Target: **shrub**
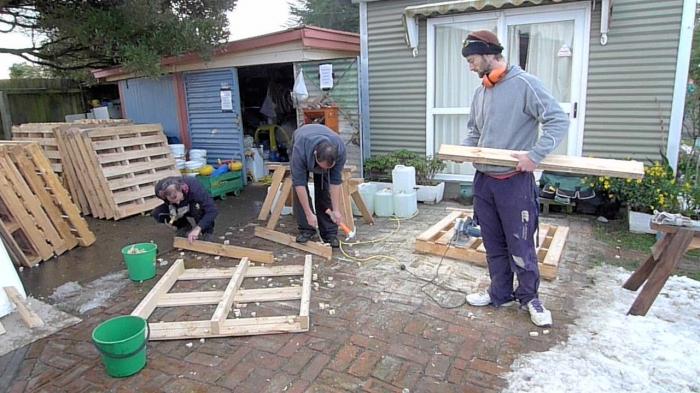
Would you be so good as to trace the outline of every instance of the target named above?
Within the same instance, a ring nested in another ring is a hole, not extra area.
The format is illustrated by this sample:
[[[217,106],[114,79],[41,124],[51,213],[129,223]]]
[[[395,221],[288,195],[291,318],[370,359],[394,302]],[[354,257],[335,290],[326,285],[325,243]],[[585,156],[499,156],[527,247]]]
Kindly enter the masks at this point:
[[[441,160],[435,157],[420,155],[414,152],[403,149],[389,154],[372,156],[364,162],[365,175],[368,181],[391,181],[391,173],[396,165],[414,166],[416,173],[416,184],[421,185],[435,185],[434,176],[445,168],[446,164]]]

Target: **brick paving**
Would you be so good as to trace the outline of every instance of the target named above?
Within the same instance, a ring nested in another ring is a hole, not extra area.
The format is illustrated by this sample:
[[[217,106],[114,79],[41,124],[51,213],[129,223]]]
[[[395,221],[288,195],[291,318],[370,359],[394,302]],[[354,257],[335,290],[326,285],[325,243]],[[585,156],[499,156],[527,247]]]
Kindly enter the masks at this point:
[[[515,358],[529,352],[546,350],[566,339],[567,326],[578,316],[572,302],[587,283],[586,269],[591,265],[591,223],[588,219],[544,218],[544,222],[569,225],[571,229],[558,280],[542,283],[541,296],[553,313],[555,324],[548,334],[531,324],[526,311],[510,308],[440,307],[427,296],[426,291],[445,303],[459,304],[464,296],[442,291],[417,279],[389,260],[355,261],[336,253],[332,262],[313,261],[321,288],[311,294],[311,329],[306,333],[195,340],[161,341],[148,343],[148,364],[139,374],[128,378],[115,379],[106,375],[90,339],[94,326],[111,317],[130,313],[157,280],[129,285],[106,305],[81,316],[82,322],[5,356],[20,358],[17,372],[5,387],[11,392],[307,392],[364,391],[369,392],[498,392],[507,385],[504,377]],[[376,254],[392,255],[419,276],[431,278],[441,258],[412,254],[413,238],[446,214],[445,204],[434,206],[420,205],[421,213],[412,220],[400,222],[400,230],[384,241],[351,249],[347,254],[363,258]],[[444,285],[469,291],[488,284],[486,269],[446,260],[441,265],[438,281]],[[235,229],[230,243],[274,251],[282,264],[303,263],[303,255],[290,248],[280,247],[252,236],[253,226],[247,225],[242,233]],[[180,309],[158,309],[153,316],[165,320],[209,318],[213,307],[189,307]],[[359,225],[360,239],[377,239],[395,232],[396,221],[381,218],[374,227]],[[235,260],[201,257],[189,252],[184,256],[187,267],[235,265]],[[291,312],[293,305],[278,303],[248,305],[243,314],[258,309],[258,316]],[[175,290],[190,290],[215,285],[220,290],[226,283],[188,282]],[[293,226],[292,219],[284,217],[282,231]],[[171,261],[180,256],[176,250],[164,257]],[[249,278],[242,286],[247,288],[255,285]],[[330,307],[321,311],[319,302],[329,303]],[[168,268],[158,267],[159,278]],[[540,333],[536,338],[529,334],[534,331]]]

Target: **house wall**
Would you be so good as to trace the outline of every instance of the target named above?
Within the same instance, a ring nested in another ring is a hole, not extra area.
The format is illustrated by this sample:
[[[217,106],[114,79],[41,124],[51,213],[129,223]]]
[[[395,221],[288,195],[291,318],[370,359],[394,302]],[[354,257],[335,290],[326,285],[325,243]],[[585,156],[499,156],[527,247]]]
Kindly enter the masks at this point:
[[[319,87],[319,74],[318,65],[323,64],[333,64],[334,87],[329,94],[330,101],[335,102],[340,109],[339,118],[340,135],[345,143],[347,156],[346,165],[356,166],[359,176],[359,168],[362,161],[360,147],[360,128],[358,90],[358,59],[354,58],[300,63],[296,64],[296,74],[299,68],[303,69],[305,81],[309,95],[309,102],[314,102],[320,99],[324,94]],[[299,108],[296,115],[300,125],[303,123],[303,113]]]
[[[164,76],[160,78],[142,78],[119,81],[119,88],[125,117],[137,123],[160,123],[166,135],[170,137],[180,137],[180,127],[176,109],[177,101],[173,76]]]
[[[610,158],[632,158],[642,160],[660,158],[660,150],[665,153],[671,109],[683,4],[682,0],[615,0],[607,46],[600,45],[600,6],[596,7],[592,15],[586,116],[584,132],[583,155]]]
[[[683,0],[615,0],[607,46],[600,46],[600,4],[597,0],[591,23],[589,66],[583,148],[583,155],[614,158],[658,159],[660,150],[665,151],[675,74]],[[440,2],[427,0],[392,0],[367,2],[369,91],[371,154],[380,154],[403,148],[421,153],[425,153],[426,67],[426,20],[420,19],[418,54],[414,59],[404,41],[404,30],[401,19],[405,6]]]
[[[404,29],[401,18],[404,7],[429,3],[425,0],[373,1],[367,3],[369,92],[371,155],[387,153],[403,148],[420,153],[425,153],[426,135],[425,117],[426,105],[426,24],[423,18],[420,25],[418,55],[414,58],[404,40]]]

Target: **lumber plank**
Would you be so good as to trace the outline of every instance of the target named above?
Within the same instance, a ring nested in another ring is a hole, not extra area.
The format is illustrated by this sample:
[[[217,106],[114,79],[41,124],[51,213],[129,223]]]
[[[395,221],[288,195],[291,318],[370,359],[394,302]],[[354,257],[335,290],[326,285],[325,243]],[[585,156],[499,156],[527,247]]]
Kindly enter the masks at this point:
[[[73,161],[77,180],[88,204],[91,214],[97,218],[109,218],[106,211],[96,193],[97,185],[93,166],[83,152],[79,147],[80,142],[78,139],[78,134],[79,130],[75,129],[68,129],[65,134],[65,141],[66,145],[70,151],[70,156]]]
[[[134,138],[128,138],[111,140],[91,142],[92,149],[95,151],[105,150],[135,146],[143,144],[150,144],[163,143],[164,139],[162,135],[153,135],[151,136],[140,137]]]
[[[433,240],[434,237],[439,234],[443,231],[449,226],[453,224],[456,219],[462,217],[462,212],[458,211],[452,211],[445,217],[429,228],[425,231],[420,234],[416,239],[421,240],[428,241]]]
[[[138,305],[131,314],[132,315],[147,319],[155,309],[160,300],[160,298],[170,290],[178,279],[178,278],[185,270],[183,260],[177,260],[161,278]]]
[[[538,169],[560,172],[600,176],[606,176],[635,179],[641,179],[644,175],[644,167],[642,162],[634,161],[569,156],[561,155],[549,155],[538,165]],[[458,162],[470,162],[474,163],[515,167],[519,161],[510,154],[524,152],[511,150],[484,148],[442,144],[437,155],[440,159]]]
[[[274,171],[272,176],[272,180],[269,192],[268,192],[264,201],[260,212],[257,219],[262,221],[267,220],[271,208],[278,191],[285,175],[287,168],[283,167],[277,167]]]
[[[312,267],[313,263],[311,254],[305,256],[304,272],[302,284],[302,292],[300,308],[300,317],[305,318],[302,321],[302,327],[309,329],[309,313],[310,303],[311,289],[312,271]]]
[[[234,297],[234,303],[272,302],[275,301],[287,301],[298,300],[302,298],[302,287],[284,287],[280,288],[239,289]],[[160,298],[157,307],[171,307],[218,304],[224,295],[224,291],[205,291],[201,292],[167,293]]]
[[[216,334],[211,331],[210,321],[163,322],[155,323],[149,323],[150,335],[150,340],[168,340],[189,339],[222,337],[255,335],[281,333],[305,332],[309,329],[301,328],[300,318],[297,314],[292,316],[278,316],[251,318],[229,319],[224,321],[220,333]]]
[[[288,197],[291,193],[292,187],[292,181],[291,177],[285,178],[276,204],[273,209],[266,227],[271,230],[274,230],[278,223],[283,209],[286,203]]]
[[[163,132],[162,127],[158,124],[132,124],[130,125],[122,125],[107,127],[103,127],[91,128],[86,131],[89,135],[92,138],[127,135],[136,133],[157,132]]]
[[[3,324],[1,322],[0,325],[0,335],[2,335],[6,334],[6,331]]]
[[[562,257],[564,248],[568,235],[569,231],[569,227],[563,226],[558,226],[550,244],[549,243],[548,251],[546,255],[542,264],[547,265],[558,266]]]
[[[17,311],[20,315],[22,319],[27,325],[30,328],[34,328],[39,327],[44,325],[43,320],[32,310],[30,308],[25,299],[22,298],[20,294],[16,288],[12,286],[4,287],[4,289],[7,296],[10,300],[15,306]]]
[[[144,212],[150,211],[156,207],[164,203],[162,200],[154,196],[153,197],[147,198],[144,203],[133,203],[119,206],[116,214],[114,219],[117,220],[135,215]]]
[[[263,227],[255,227],[255,236],[304,251],[322,257],[327,260],[331,260],[332,256],[332,247],[317,242],[297,243],[293,236],[276,231]]]
[[[78,205],[81,212],[85,214],[91,214],[90,208],[87,201],[85,194],[79,181],[77,175],[72,152],[67,145],[65,138],[66,128],[60,127],[54,130],[59,149],[63,158],[63,175],[66,182],[73,201]]]
[[[109,178],[117,176],[128,175],[137,172],[145,172],[153,169],[174,168],[175,164],[174,159],[170,158],[162,158],[145,162],[131,163],[127,165],[117,165],[104,167],[102,170],[104,177]],[[166,174],[162,177],[168,176]]]
[[[239,263],[226,288],[222,298],[217,307],[211,319],[211,329],[214,334],[220,334],[223,328],[223,323],[227,318],[233,304],[235,295],[237,293],[242,282],[245,277],[245,273],[250,263],[249,258],[245,257]]]
[[[345,224],[351,231],[355,230],[354,216],[352,212],[352,206],[350,193],[349,186],[349,181],[351,177],[350,171],[346,167],[342,172],[342,176],[341,193],[340,197],[341,201],[341,213]],[[324,211],[320,214],[326,214]]]
[[[247,257],[253,262],[268,263],[274,263],[274,257],[272,252],[265,251],[249,248],[197,240],[191,243],[186,238],[178,237],[174,237],[173,247],[207,254],[239,259]]]
[[[118,190],[135,186],[146,185],[153,185],[159,180],[165,177],[172,176],[172,173],[164,172],[156,172],[155,174],[151,173],[142,174],[129,178],[124,178],[110,179],[108,182],[110,190],[114,192]]]
[[[24,236],[24,234],[20,229],[18,224],[12,223],[17,228],[13,230],[8,230],[6,224],[0,219],[0,235],[11,259],[16,266],[33,267],[41,261],[41,258],[28,240],[25,239],[24,243],[30,247],[22,247],[15,237]]]
[[[363,218],[363,220],[366,224],[373,225],[374,223],[374,219],[372,214],[367,207],[364,200],[362,196],[357,190],[351,192],[351,196],[356,205],[360,211]]]
[[[125,160],[142,159],[140,158],[152,157],[167,156],[172,151],[166,146],[159,146],[155,147],[152,147],[141,150],[135,150],[113,153],[103,153],[98,156],[101,165],[108,164]]]
[[[252,266],[247,269],[245,278],[265,277],[299,276],[304,274],[303,266],[293,265],[284,265],[280,266]],[[227,279],[231,277],[236,268],[196,268],[194,269],[187,269],[179,278],[179,280],[197,280],[220,279]]]

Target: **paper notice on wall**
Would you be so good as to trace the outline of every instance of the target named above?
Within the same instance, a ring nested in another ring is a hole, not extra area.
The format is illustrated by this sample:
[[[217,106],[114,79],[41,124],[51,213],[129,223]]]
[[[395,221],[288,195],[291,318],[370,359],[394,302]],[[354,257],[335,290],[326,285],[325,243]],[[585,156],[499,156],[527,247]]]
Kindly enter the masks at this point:
[[[224,111],[233,111],[232,93],[231,89],[221,89],[220,92],[221,106],[221,110]]]
[[[558,57],[570,57],[572,56],[572,52],[570,47],[568,45],[564,44],[559,50],[558,53]]]
[[[332,64],[320,64],[319,67],[320,89],[324,90],[331,89],[333,88],[333,68]]]

